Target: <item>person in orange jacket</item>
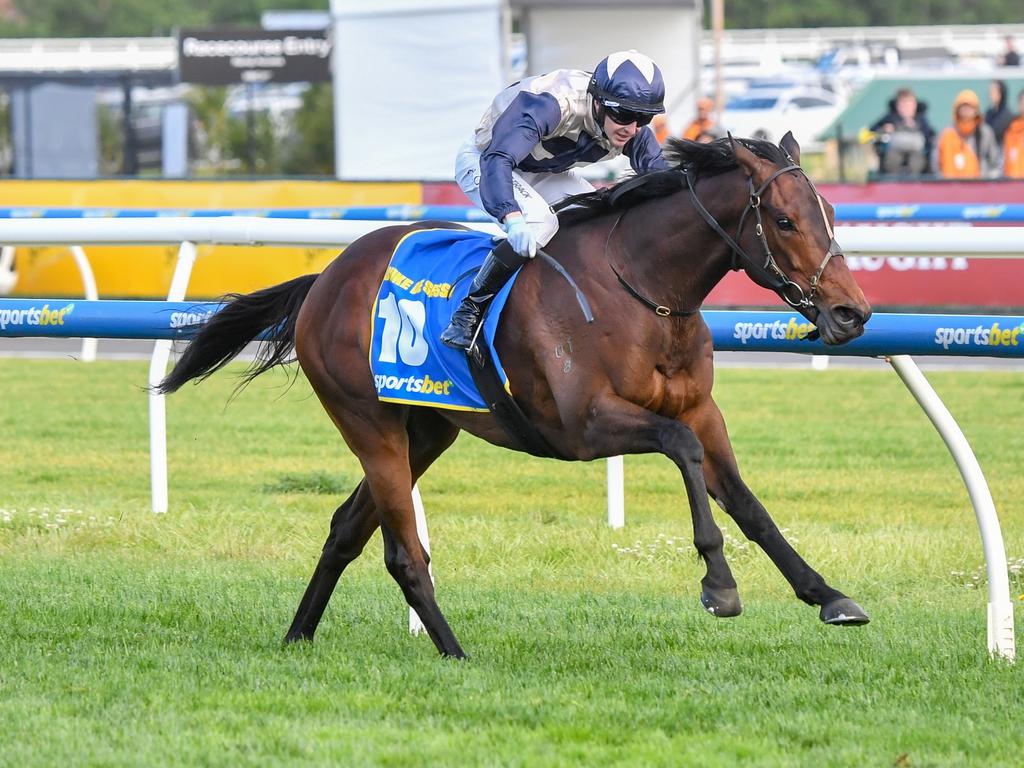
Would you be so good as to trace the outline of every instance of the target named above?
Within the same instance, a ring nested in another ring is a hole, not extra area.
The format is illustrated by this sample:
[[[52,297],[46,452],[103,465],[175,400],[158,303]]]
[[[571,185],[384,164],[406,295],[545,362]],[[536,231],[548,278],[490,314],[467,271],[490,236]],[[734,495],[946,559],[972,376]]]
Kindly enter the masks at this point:
[[[985,123],[981,115],[978,96],[974,91],[967,89],[960,92],[954,100],[952,125],[946,127],[940,135],[937,143],[935,167],[940,176],[948,178],[990,178],[999,175],[1001,160],[998,144],[992,128]]]
[[[715,133],[715,123],[712,113],[714,108],[714,104],[713,100],[707,97],[702,97],[697,102],[697,116],[683,132],[682,138],[689,140],[694,141],[703,133]]]
[[[1011,121],[1004,134],[1004,175],[1013,178],[1024,178],[1024,88],[1018,94],[1018,114],[1015,119]]]
[[[650,125],[651,129],[655,134],[655,138],[659,145],[663,145],[669,136],[669,129],[667,116],[664,113],[655,115]]]

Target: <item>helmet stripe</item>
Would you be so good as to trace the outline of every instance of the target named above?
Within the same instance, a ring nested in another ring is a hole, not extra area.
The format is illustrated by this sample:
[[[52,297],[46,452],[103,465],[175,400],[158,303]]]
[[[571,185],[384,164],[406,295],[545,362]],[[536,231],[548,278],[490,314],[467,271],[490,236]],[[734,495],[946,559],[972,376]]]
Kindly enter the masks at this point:
[[[634,50],[628,51],[621,51],[610,54],[607,58],[609,76],[613,77],[620,66],[627,62],[631,62],[643,76],[649,84],[654,81],[655,66],[654,62],[648,57]]]

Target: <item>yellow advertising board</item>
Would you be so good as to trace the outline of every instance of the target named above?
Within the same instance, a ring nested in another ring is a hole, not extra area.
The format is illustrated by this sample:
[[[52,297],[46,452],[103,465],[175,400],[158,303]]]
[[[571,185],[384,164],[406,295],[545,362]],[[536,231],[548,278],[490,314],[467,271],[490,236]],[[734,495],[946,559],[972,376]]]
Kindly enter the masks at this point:
[[[412,182],[392,183],[292,180],[220,181],[127,180],[71,181],[0,180],[0,207],[77,208],[250,209],[421,204],[422,185]],[[212,298],[228,292],[247,292],[323,269],[337,254],[339,249],[316,249],[285,247],[239,247],[200,245],[188,292],[188,299]],[[177,246],[83,246],[95,275],[99,298],[166,298],[177,257]],[[82,280],[67,247],[21,247],[16,251],[18,282],[12,296],[83,296]]]

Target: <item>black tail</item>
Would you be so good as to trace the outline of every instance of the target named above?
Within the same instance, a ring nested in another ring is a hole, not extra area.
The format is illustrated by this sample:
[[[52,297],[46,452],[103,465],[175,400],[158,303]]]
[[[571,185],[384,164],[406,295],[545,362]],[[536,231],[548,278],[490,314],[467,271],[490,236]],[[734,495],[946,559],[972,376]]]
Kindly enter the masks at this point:
[[[266,331],[265,342],[252,365],[242,378],[241,386],[273,367],[286,361],[293,349],[297,314],[318,275],[306,275],[278,285],[248,294],[227,294],[227,304],[209,320],[192,340],[185,352],[171,371],[156,388],[158,392],[167,393],[176,391],[187,382],[194,379],[203,380],[224,366],[242,351],[246,345]]]

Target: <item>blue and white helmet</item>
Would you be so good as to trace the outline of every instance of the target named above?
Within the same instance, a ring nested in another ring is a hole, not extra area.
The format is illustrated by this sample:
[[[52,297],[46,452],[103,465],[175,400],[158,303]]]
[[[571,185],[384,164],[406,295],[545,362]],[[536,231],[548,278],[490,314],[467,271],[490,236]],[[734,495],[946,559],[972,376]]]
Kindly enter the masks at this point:
[[[651,58],[634,50],[614,52],[598,62],[587,89],[598,103],[608,107],[627,109],[638,113],[654,115],[664,112],[665,85],[661,71]]]

